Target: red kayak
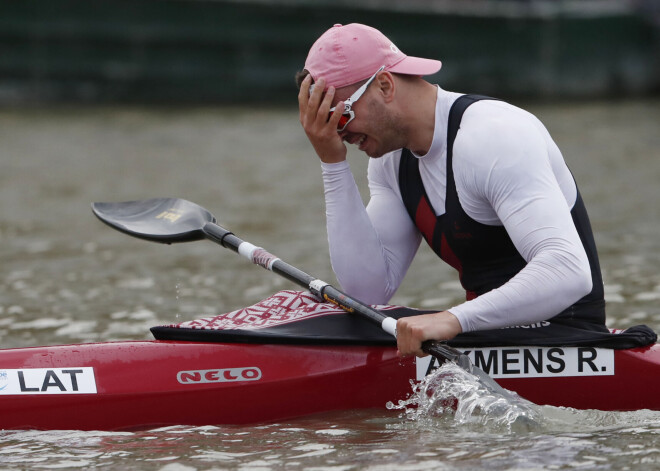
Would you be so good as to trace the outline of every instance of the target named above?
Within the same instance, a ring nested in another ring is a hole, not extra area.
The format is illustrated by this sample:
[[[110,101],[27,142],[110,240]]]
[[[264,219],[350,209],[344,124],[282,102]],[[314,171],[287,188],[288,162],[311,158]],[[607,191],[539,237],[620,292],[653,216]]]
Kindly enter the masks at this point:
[[[139,238],[168,244],[209,239],[309,290],[304,292],[283,291],[251,307],[212,317],[152,328],[156,341],[106,343],[0,350],[0,429],[55,429],[112,430],[148,428],[167,425],[211,425],[268,422],[327,411],[363,408],[384,408],[387,402],[405,399],[412,392],[411,381],[418,381],[435,368],[433,362],[451,360],[478,377],[481,384],[496,392],[504,387],[537,404],[608,410],[660,409],[660,348],[655,343],[657,335],[644,325],[613,334],[603,326],[568,326],[550,322],[485,332],[461,334],[449,343],[426,342],[421,346],[431,357],[401,360],[396,355],[396,317],[421,314],[413,309],[390,306],[367,306],[215,224],[215,219],[208,211],[188,201],[169,198],[120,203],[95,203],[92,210],[103,222],[120,231]]]
[[[137,341],[12,349],[0,351],[0,429],[61,429],[106,430],[136,429],[178,424],[197,425],[269,422],[326,411],[367,408],[384,408],[387,402],[406,398],[411,392],[410,380],[417,378],[415,359],[399,360],[394,347],[225,344],[174,341]],[[496,379],[500,384],[535,403],[586,409],[617,410],[660,409],[660,348],[657,344],[650,347],[626,350],[611,350],[613,370],[601,375],[531,377],[524,376]],[[569,356],[569,349],[557,349],[554,357]],[[585,374],[592,368],[586,361]]]
[[[51,429],[114,430],[141,429],[175,424],[202,425],[269,422],[326,411],[368,408],[385,408],[385,403],[407,398],[412,391],[410,381],[420,379],[433,368],[429,358],[400,360],[391,338],[367,335],[376,330],[368,324],[361,326],[359,319],[322,303],[285,311],[272,298],[256,305],[216,317],[151,329],[157,337],[181,337],[177,340],[131,341],[0,350],[0,429]],[[473,362],[506,388],[535,403],[586,409],[617,410],[660,409],[660,345],[646,347],[620,350],[590,347],[511,346],[464,349]],[[364,344],[360,345],[335,328],[347,327]]]

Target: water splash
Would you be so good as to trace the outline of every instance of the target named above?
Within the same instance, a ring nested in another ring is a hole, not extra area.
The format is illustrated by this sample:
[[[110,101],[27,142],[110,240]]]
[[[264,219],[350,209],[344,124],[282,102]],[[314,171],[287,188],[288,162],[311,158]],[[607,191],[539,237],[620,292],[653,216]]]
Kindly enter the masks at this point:
[[[181,290],[180,283],[177,281],[175,284],[175,297],[177,305],[177,309],[176,313],[175,318],[177,322],[180,322],[182,317],[180,310],[178,307],[180,304],[180,300]]]
[[[478,378],[451,362],[447,362],[418,383],[412,383],[412,393],[408,399],[399,401],[397,405],[389,401],[387,409],[402,410],[410,420],[421,422],[431,419],[448,418],[456,425],[471,425],[486,426],[509,431],[528,431],[537,429],[542,421],[541,408],[508,390],[505,395],[494,391],[480,382]]]

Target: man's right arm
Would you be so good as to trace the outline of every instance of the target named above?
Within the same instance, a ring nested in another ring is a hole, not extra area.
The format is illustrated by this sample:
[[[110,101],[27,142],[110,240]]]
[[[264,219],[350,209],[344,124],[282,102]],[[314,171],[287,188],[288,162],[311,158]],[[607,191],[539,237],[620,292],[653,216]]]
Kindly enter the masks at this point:
[[[343,290],[368,304],[386,304],[393,295],[403,279],[419,246],[421,238],[398,196],[386,182],[382,182],[370,169],[370,182],[371,198],[366,209],[363,203],[347,161],[335,164],[322,164],[325,191],[327,227],[330,252],[333,269]]]
[[[388,182],[387,177],[382,174],[370,179],[371,201],[366,209],[346,159],[346,146],[336,129],[343,103],[337,102],[337,110],[328,120],[328,113],[334,97],[334,88],[330,87],[323,93],[325,82],[322,77],[316,82],[314,91],[310,94],[311,77],[307,76],[302,82],[298,97],[301,124],[322,163],[326,202],[327,229],[333,269],[342,288],[349,294],[367,303],[382,304],[388,302],[400,284],[419,246],[421,238],[409,217],[400,199],[392,189],[396,182]]]

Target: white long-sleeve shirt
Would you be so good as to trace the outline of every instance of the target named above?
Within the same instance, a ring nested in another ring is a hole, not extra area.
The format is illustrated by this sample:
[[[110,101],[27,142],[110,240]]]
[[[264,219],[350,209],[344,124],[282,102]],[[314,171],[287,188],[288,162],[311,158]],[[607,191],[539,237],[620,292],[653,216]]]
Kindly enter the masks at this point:
[[[458,319],[464,332],[533,323],[553,317],[591,291],[592,283],[589,262],[569,212],[577,199],[577,188],[558,148],[541,122],[531,114],[502,101],[484,100],[471,105],[465,112],[453,147],[453,168],[460,204],[471,218],[483,224],[504,226],[515,246],[528,265],[501,287],[449,309]],[[348,163],[322,164],[326,203],[327,227],[332,265],[340,285],[348,293],[368,303],[383,304],[389,301],[401,283],[418,249],[421,238],[403,203],[398,182],[400,150],[369,160],[368,173],[370,200],[365,209]],[[460,94],[445,91],[438,87],[433,141],[429,151],[423,156],[417,155],[422,181],[437,216],[445,213],[446,173],[446,140],[449,109]]]

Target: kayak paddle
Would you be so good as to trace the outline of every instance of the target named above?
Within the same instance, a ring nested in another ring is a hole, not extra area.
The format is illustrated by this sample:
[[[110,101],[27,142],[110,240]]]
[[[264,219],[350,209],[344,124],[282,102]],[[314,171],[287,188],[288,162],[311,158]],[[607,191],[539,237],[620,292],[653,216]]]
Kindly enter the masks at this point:
[[[216,224],[216,219],[210,212],[198,205],[187,200],[172,198],[156,198],[147,200],[111,203],[94,203],[92,207],[94,214],[102,221],[117,230],[138,238],[167,244],[208,239],[234,251],[260,266],[276,273],[310,291],[320,299],[324,299],[351,313],[359,315],[378,325],[386,332],[396,337],[396,319],[389,317],[320,280],[292,266],[261,248],[242,240],[231,232]],[[510,393],[497,384],[492,378],[479,368],[473,365],[468,356],[443,342],[430,340],[422,343],[422,350],[436,358],[441,364],[448,360],[477,377],[481,383],[493,392],[510,398]]]

